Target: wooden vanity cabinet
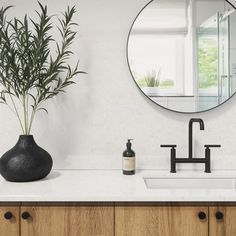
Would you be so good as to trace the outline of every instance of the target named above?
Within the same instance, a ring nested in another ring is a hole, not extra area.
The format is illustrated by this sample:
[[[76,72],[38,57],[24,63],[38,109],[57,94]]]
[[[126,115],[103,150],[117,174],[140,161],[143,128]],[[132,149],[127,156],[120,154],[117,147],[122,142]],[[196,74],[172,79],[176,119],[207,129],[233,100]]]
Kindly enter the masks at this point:
[[[145,205],[133,205],[117,205],[115,211],[115,235],[118,236],[208,236],[208,207],[202,206],[204,207],[172,206],[159,206],[143,204]]]
[[[236,204],[232,203],[209,204],[205,203],[201,204],[197,203],[174,203],[170,204],[166,203],[93,203],[26,203],[17,203],[14,205],[8,205],[3,203],[0,207],[0,236],[236,236]]]

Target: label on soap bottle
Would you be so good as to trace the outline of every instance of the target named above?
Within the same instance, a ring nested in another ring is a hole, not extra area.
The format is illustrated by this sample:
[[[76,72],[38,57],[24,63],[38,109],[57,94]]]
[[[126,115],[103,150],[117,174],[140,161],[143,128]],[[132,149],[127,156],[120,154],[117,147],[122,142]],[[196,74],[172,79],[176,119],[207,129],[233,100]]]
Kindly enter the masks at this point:
[[[135,158],[133,157],[123,157],[123,170],[126,171],[134,171],[135,169]]]

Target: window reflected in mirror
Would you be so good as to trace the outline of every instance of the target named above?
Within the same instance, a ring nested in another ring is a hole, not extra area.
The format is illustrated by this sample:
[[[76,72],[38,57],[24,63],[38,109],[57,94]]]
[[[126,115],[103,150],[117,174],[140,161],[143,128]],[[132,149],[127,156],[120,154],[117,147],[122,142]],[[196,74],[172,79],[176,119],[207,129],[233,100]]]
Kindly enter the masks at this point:
[[[154,0],[147,5],[141,12],[136,19],[130,32],[127,49],[129,65],[132,74],[135,81],[141,90],[151,99],[158,104],[168,109],[181,112],[198,112],[211,109],[221,104],[230,98],[236,92],[236,14],[235,9],[230,2],[223,0]]]

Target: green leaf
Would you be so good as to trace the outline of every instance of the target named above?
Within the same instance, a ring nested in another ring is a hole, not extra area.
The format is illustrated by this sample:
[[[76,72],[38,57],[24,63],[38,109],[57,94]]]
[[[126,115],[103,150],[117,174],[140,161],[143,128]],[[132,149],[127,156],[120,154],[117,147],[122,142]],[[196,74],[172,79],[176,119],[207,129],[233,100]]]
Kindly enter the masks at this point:
[[[45,111],[48,115],[48,113],[47,109],[43,108],[39,108],[35,111],[41,111],[39,110]]]

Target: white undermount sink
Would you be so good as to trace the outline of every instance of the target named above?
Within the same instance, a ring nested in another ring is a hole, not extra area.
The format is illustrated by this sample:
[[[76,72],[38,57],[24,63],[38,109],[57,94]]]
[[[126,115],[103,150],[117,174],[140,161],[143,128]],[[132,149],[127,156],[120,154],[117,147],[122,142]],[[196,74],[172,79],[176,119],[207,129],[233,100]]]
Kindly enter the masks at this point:
[[[221,178],[217,177],[213,178],[207,178],[179,177],[175,178],[169,177],[143,177],[144,180],[146,185],[147,189],[209,189],[213,190],[216,189],[226,189],[231,190],[236,189],[236,178]]]

